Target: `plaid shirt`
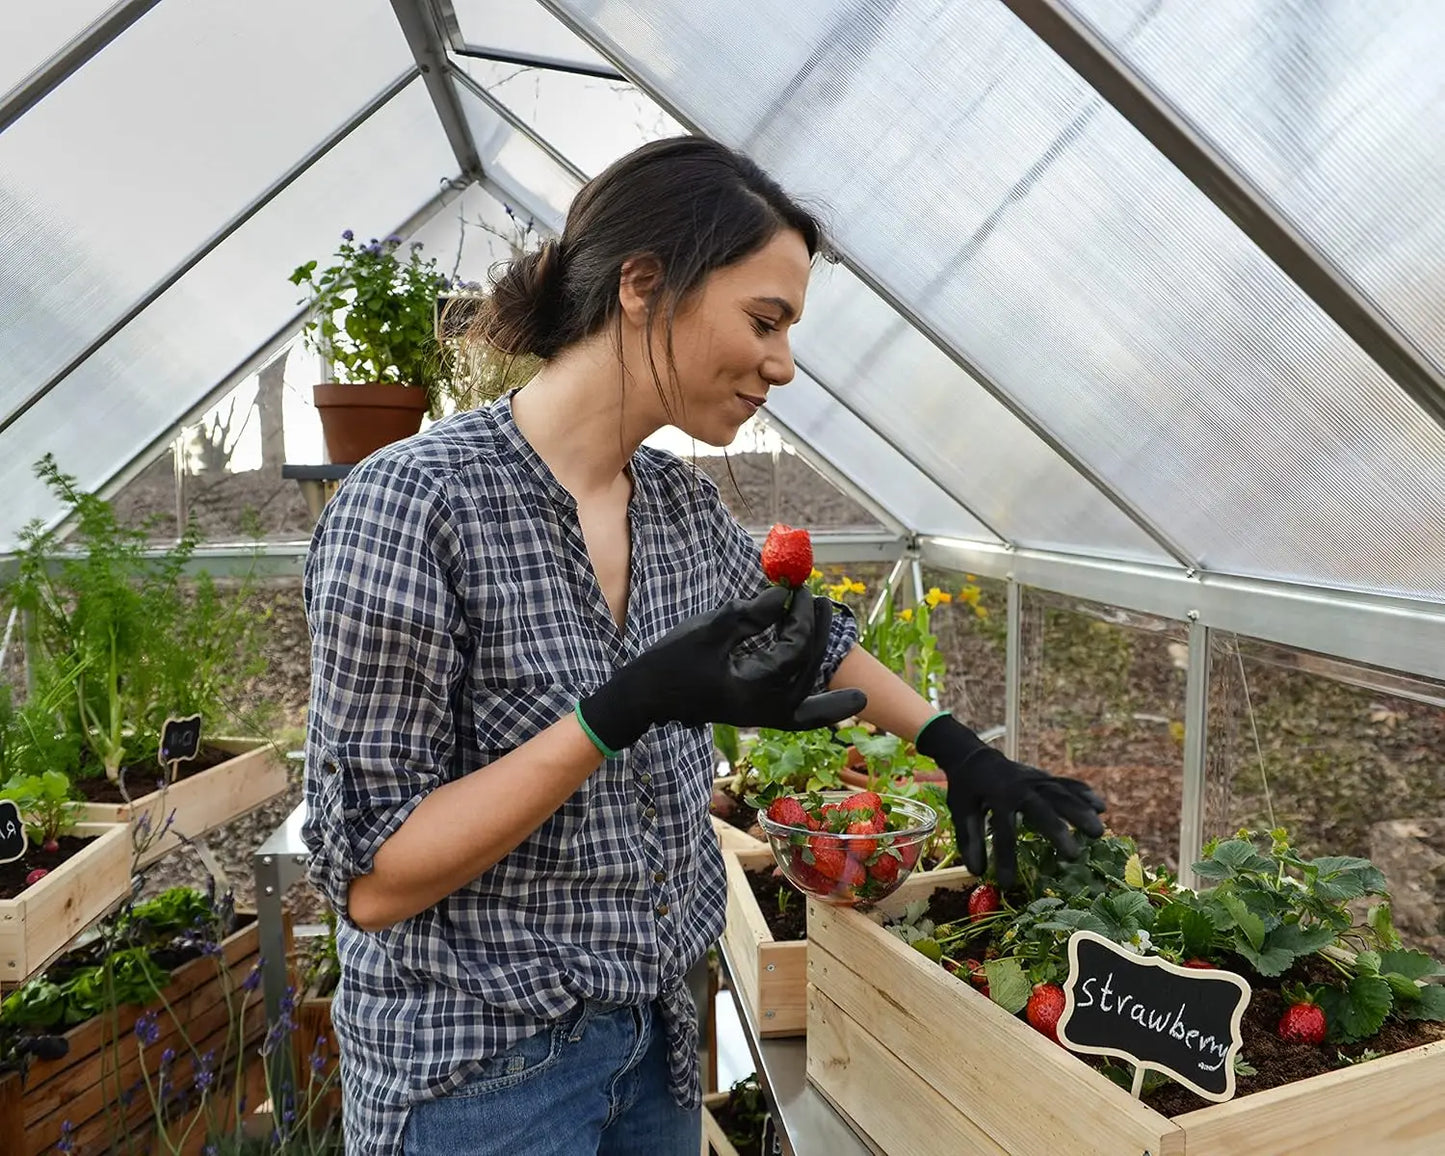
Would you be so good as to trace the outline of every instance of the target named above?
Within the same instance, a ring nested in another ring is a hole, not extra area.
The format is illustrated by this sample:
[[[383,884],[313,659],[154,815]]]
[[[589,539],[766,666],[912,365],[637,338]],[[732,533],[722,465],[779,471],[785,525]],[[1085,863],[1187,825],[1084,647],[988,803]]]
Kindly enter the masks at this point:
[[[709,728],[655,726],[633,748],[606,762],[534,833],[480,877],[424,912],[377,933],[365,933],[344,919],[349,881],[371,870],[374,854],[428,792],[518,747],[571,710],[574,703],[681,620],[763,586],[755,543],[723,506],[713,482],[674,456],[645,446],[632,457],[631,582],[625,630],[618,631],[591,567],[573,500],[517,429],[508,397],[383,450],[352,471],[317,523],[306,567],[305,600],[312,637],[312,691],[305,779],[310,878],[342,916],[337,938],[343,974],[332,1015],[343,1053],[348,1154],[398,1154],[409,1103],[449,1093],[474,1073],[480,1060],[508,1049],[586,998],[622,1005],[661,1001],[670,1044],[673,1094],[685,1105],[698,1102],[696,1013],[683,978],[719,935],[725,918],[726,876],[707,814],[714,763]],[[856,622],[838,614],[819,685],[826,683],[856,639]]]

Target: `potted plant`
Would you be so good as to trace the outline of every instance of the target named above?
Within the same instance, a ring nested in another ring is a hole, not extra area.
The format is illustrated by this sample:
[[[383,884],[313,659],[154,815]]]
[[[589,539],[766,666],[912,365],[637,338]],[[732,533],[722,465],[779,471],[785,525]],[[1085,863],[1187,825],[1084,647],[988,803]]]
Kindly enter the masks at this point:
[[[385,445],[417,433],[423,414],[437,415],[452,373],[452,356],[436,337],[437,296],[447,287],[447,280],[436,268],[435,258],[423,258],[421,243],[413,242],[401,258],[402,239],[396,236],[360,244],[347,229],[330,265],[320,270],[315,259],[296,268],[288,280],[305,290],[310,316],[303,328],[303,341],[328,361],[336,380],[314,386],[314,400],[322,422],[329,457],[336,463],[353,464]]]

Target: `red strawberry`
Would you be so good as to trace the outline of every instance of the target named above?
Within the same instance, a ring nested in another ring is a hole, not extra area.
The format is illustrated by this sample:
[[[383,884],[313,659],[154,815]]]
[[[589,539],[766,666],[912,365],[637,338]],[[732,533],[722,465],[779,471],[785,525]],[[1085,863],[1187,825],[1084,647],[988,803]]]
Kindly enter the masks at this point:
[[[1057,984],[1042,983],[1034,986],[1025,1009],[1026,1017],[1031,1026],[1055,1042],[1059,1042],[1057,1034],[1057,1024],[1065,1005],[1064,991]]]
[[[803,586],[808,581],[813,569],[813,552],[809,532],[780,523],[772,527],[761,549],[761,563],[764,574],[770,582],[796,588]]]
[[[989,984],[986,972],[981,962],[975,959],[966,959],[963,965],[967,979],[985,996],[989,996]]]
[[[816,871],[830,881],[837,881],[843,878],[846,870],[847,856],[838,844],[837,840],[813,836],[809,841]]]
[[[1280,1020],[1276,1030],[1279,1038],[1287,1042],[1316,1045],[1324,1042],[1327,1029],[1326,1017],[1322,1008],[1311,1002],[1296,1002],[1289,1006]]]
[[[861,810],[865,809],[871,812],[878,813],[882,811],[882,798],[874,791],[864,791],[853,794],[839,804],[842,808],[852,810]]]
[[[1197,958],[1191,958],[1183,962],[1182,966],[1195,969],[1215,969],[1217,965],[1208,960]]]
[[[867,869],[860,859],[851,854],[845,857],[842,873],[839,877],[839,881],[847,887],[854,888],[862,886],[867,880],[868,876]]]
[[[891,885],[897,878],[902,865],[900,860],[889,854],[883,854],[869,868],[869,873],[873,879],[884,885]]]
[[[915,842],[908,844],[900,844],[897,848],[902,858],[902,867],[911,870],[917,861],[923,843]]]
[[[767,808],[767,815],[770,820],[787,826],[806,827],[808,822],[808,815],[800,802],[795,797],[781,797],[774,800]]]
[[[1001,909],[1001,896],[997,886],[987,883],[977,885],[969,897],[968,904],[969,917],[972,922],[977,922],[988,915]]]
[[[872,856],[877,848],[877,840],[871,839],[863,839],[849,840],[848,845],[849,850],[860,859],[866,859]],[[851,835],[871,835],[875,833],[871,820],[851,822],[847,827],[845,833]]]
[[[791,870],[795,883],[808,890],[827,893],[833,886],[833,880],[822,875],[818,870],[803,859],[803,852],[801,848],[794,848],[791,857]]]

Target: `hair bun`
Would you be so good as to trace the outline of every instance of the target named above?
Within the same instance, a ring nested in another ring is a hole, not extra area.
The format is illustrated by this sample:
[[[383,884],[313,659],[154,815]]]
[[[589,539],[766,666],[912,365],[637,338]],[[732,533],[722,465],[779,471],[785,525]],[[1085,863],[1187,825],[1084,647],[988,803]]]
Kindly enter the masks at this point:
[[[513,259],[493,275],[490,300],[479,317],[475,336],[508,355],[533,355],[548,359],[558,351],[558,332],[565,278],[564,264],[561,245],[556,239],[548,239],[537,249]]]

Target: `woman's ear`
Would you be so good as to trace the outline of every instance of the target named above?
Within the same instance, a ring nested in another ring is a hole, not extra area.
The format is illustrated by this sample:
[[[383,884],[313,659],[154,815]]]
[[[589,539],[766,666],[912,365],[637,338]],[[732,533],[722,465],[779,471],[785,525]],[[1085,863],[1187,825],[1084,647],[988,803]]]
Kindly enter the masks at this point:
[[[629,323],[640,329],[646,325],[650,305],[662,283],[663,271],[661,262],[654,256],[646,255],[627,259],[621,267],[619,290],[619,300],[622,312]]]

